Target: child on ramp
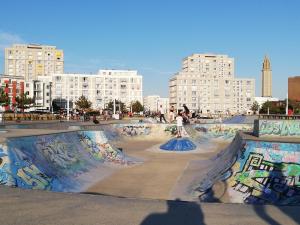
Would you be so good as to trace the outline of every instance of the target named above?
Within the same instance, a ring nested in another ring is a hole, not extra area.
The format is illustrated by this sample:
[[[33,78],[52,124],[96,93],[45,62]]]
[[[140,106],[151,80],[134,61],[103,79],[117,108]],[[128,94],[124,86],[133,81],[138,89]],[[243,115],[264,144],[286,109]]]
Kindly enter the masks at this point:
[[[182,136],[182,130],[183,122],[183,118],[181,114],[181,112],[179,112],[176,118],[177,124],[177,138],[181,138]]]

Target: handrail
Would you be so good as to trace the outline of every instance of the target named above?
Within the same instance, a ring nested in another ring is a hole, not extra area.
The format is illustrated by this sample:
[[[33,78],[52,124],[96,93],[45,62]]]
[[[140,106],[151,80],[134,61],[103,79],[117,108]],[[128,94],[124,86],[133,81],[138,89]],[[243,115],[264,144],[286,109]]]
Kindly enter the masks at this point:
[[[296,120],[300,119],[300,115],[289,115],[291,116],[279,114],[260,114],[258,118],[260,119],[275,120],[273,119],[280,120]]]

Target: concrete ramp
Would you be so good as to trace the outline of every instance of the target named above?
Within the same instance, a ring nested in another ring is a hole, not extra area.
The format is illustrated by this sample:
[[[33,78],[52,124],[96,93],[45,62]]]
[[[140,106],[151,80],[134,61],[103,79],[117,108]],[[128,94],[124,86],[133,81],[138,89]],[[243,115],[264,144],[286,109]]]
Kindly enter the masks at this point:
[[[195,167],[194,163],[207,165],[199,173],[199,183],[191,182],[189,188],[193,197],[197,196],[202,201],[218,201],[236,203],[271,204],[291,205],[300,203],[300,143],[290,143],[270,142],[244,139],[241,133],[238,133],[230,146],[209,161],[197,162],[192,163],[189,167],[191,168]]]
[[[77,192],[85,189],[89,185],[110,173],[117,166],[126,166],[135,163],[135,160],[127,157],[110,143],[107,138],[104,131],[78,131],[76,132],[69,132],[45,135],[34,136],[13,138],[8,138],[4,143],[0,143],[0,184],[19,187],[29,189],[39,189],[55,191]]]

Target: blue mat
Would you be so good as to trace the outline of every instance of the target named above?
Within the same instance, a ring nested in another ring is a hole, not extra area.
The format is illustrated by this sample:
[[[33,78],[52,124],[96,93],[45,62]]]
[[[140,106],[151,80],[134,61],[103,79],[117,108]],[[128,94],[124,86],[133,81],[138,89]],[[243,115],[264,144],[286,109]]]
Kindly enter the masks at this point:
[[[160,146],[160,149],[170,151],[189,151],[194,150],[196,149],[196,145],[191,141],[187,138],[173,138],[166,143]]]

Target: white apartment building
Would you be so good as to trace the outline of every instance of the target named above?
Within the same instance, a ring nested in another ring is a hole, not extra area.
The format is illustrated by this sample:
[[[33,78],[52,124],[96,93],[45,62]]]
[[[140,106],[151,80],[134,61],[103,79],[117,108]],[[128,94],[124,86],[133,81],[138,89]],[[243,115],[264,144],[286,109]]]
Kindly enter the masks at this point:
[[[37,76],[46,76],[51,75],[55,73],[64,73],[64,55],[62,50],[58,50],[55,46],[40,45],[32,44],[27,45],[25,44],[14,44],[13,46],[5,49],[5,74],[11,76],[22,76],[26,81],[33,80],[37,80]]]
[[[173,76],[169,81],[169,91],[170,105],[174,105],[175,109],[181,109],[185,103],[191,110],[206,113],[246,113],[252,104],[255,93],[255,79],[238,79],[234,78],[234,59],[226,55],[206,54],[194,54],[185,58],[182,63],[182,70]]]
[[[144,109],[147,111],[154,112],[158,112],[160,105],[164,108],[167,113],[169,109],[169,98],[163,98],[158,95],[150,95],[145,97],[144,98]]]
[[[24,91],[28,96],[29,97],[34,99],[34,106],[29,110],[32,111],[37,111],[41,110],[48,111],[52,111],[52,86],[51,77],[49,76],[42,76],[37,78],[37,80],[34,80],[26,81]]]
[[[56,74],[52,75],[52,100],[67,102],[68,98],[72,105],[81,96],[85,96],[88,100],[92,102],[92,107],[96,109],[100,109],[106,108],[107,104],[115,99],[124,102],[129,107],[132,102],[139,101],[143,104],[142,90],[142,76],[138,74],[136,70],[99,70],[98,74]]]

